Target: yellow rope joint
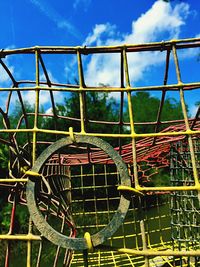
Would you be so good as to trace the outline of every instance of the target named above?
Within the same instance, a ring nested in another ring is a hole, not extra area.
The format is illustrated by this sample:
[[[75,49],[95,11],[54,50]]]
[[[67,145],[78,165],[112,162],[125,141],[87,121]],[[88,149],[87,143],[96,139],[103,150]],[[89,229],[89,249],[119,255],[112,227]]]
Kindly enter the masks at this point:
[[[52,190],[51,192],[51,188],[48,182],[44,176],[43,175],[33,171],[29,170],[25,172],[26,175],[38,177],[42,178],[42,180],[46,186],[48,191],[48,194],[51,194]]]
[[[118,186],[117,190],[121,191],[125,191],[135,194],[135,195],[144,196],[144,194],[138,190],[134,188],[130,187],[132,186],[127,186],[122,185]]]
[[[89,252],[93,252],[94,249],[93,246],[90,233],[89,232],[85,232],[84,237],[86,241],[88,249]]]
[[[41,177],[41,173],[40,175],[39,173],[29,170],[25,172],[26,175],[33,176]]]
[[[74,133],[73,128],[74,127],[69,127],[69,135],[72,141],[75,142],[76,142]]]

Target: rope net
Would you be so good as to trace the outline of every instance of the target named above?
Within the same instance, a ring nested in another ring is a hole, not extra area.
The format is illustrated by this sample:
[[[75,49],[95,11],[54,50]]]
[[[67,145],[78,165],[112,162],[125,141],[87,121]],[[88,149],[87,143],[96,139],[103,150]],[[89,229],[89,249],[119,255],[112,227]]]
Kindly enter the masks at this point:
[[[188,51],[199,51],[200,39],[187,39],[145,44],[106,47],[35,47],[0,51],[0,74],[4,75],[6,82],[1,84],[0,125],[0,246],[1,250],[0,265],[5,267],[20,266],[32,267],[47,266],[196,266],[200,263],[199,167],[200,109],[199,105],[200,81],[183,82],[180,67],[184,65],[184,54]],[[132,70],[137,67],[131,65],[131,58],[139,54],[162,58],[163,81],[158,77],[159,85],[151,85],[133,86]],[[112,74],[116,76],[118,84],[100,85],[90,83],[91,72],[85,67],[92,57],[102,60],[115,60],[116,64]],[[61,76],[61,69],[72,62],[76,62],[74,74],[77,82],[66,82],[74,77]],[[140,95],[144,98],[156,93],[160,99],[158,105],[145,105],[145,101],[137,102],[136,96]],[[179,101],[180,114],[176,116],[170,111],[169,100],[171,95]],[[190,98],[197,100],[195,114],[189,115],[188,108]],[[152,121],[143,120],[142,112],[152,116]],[[54,78],[52,72],[56,68],[61,78]],[[117,100],[113,108],[113,95]],[[33,101],[33,106],[28,104],[26,100]],[[169,115],[166,120],[164,113]],[[106,100],[111,101],[106,106]],[[17,78],[23,76],[23,80]]]

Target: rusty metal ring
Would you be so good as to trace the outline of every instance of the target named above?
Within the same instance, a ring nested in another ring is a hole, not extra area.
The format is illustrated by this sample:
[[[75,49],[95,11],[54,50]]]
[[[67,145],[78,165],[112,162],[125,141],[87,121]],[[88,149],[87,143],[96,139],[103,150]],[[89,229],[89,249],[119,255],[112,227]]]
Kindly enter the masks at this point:
[[[26,195],[27,199],[28,208],[32,219],[35,225],[42,235],[46,238],[53,243],[57,245],[65,248],[69,248],[75,250],[82,250],[89,249],[85,238],[71,238],[64,235],[58,232],[52,227],[47,222],[38,208],[35,196],[35,181],[30,177],[27,183]],[[112,159],[116,166],[121,179],[121,185],[130,186],[131,183],[127,168],[120,155],[115,151],[111,145],[99,138],[96,137],[82,136],[75,135],[76,143],[84,143],[93,145],[101,149]],[[101,230],[95,234],[91,236],[91,241],[94,247],[98,246],[112,236],[122,223],[125,217],[129,207],[130,201],[121,195],[118,207],[114,215],[109,223]],[[33,172],[39,173],[42,167],[47,160],[57,151],[63,147],[73,144],[72,138],[68,137],[67,138],[63,138],[57,141],[51,145],[39,156],[34,165],[32,169]]]

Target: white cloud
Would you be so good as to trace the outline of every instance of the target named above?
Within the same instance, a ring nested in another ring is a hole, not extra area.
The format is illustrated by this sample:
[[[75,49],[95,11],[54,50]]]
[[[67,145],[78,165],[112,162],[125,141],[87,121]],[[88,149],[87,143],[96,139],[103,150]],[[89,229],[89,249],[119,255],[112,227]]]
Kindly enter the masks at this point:
[[[7,86],[7,85],[11,80],[9,76],[5,70],[0,63],[0,86]],[[13,67],[7,59],[5,59],[4,62],[6,66],[7,66],[11,73],[12,75],[14,72],[14,65]]]
[[[47,17],[53,22],[55,23],[58,28],[62,28],[67,30],[68,32],[69,33],[78,39],[80,39],[81,34],[80,33],[75,27],[75,26],[62,16],[54,9],[49,5],[47,1],[41,0],[30,0],[30,2],[34,5]]]
[[[51,100],[49,91],[43,90],[41,90],[39,96],[39,104],[48,108],[51,104]],[[10,87],[11,85],[11,81],[9,77],[1,65],[0,66],[0,87]],[[34,90],[28,91],[23,91],[25,90],[21,91],[22,95],[23,101],[27,102],[31,105],[35,105],[35,98],[36,100],[35,92]],[[3,109],[3,111],[6,107],[6,103],[8,98],[8,92],[1,92],[0,97],[0,105]],[[10,104],[11,111],[19,99],[17,93],[13,91],[11,98],[11,106]],[[56,103],[61,101],[63,98],[63,93],[58,91],[53,91],[54,100]],[[16,74],[16,72],[14,66],[12,66],[8,60],[8,59],[3,60],[11,72],[12,73]],[[52,72],[47,69],[48,74],[51,81],[57,83],[57,79],[53,76]],[[40,81],[46,81],[46,79],[44,74],[43,72],[40,76]],[[43,86],[42,84],[41,87]]]
[[[39,103],[40,105],[44,105],[48,104],[49,105],[51,104],[51,100],[49,91],[43,90],[41,90],[39,96]],[[30,105],[34,105],[35,103],[36,96],[35,95],[35,91],[31,91],[33,90],[25,92],[22,93],[24,101],[28,102]],[[53,91],[54,101],[56,102],[60,102],[60,99],[63,99],[62,92],[56,91],[54,93]]]
[[[73,4],[73,8],[76,9],[80,6],[82,5],[84,9],[84,11],[88,11],[87,10],[91,2],[91,0],[75,0]]]
[[[45,112],[45,114],[52,115],[53,115],[53,110],[51,106],[50,108],[48,108]]]
[[[140,16],[137,20],[132,22],[131,32],[126,34],[117,32],[116,27],[107,23],[105,24],[95,25],[93,32],[89,34],[84,43],[84,45],[109,45],[139,43],[150,42],[165,39],[173,39],[178,38],[181,30],[181,26],[185,25],[185,21],[189,14],[189,4],[185,3],[179,3],[172,7],[171,4],[160,0],[161,1],[156,1],[148,11]],[[88,62],[85,62],[86,66],[85,76],[87,85],[97,85],[100,83],[109,84],[113,86],[120,86],[119,81],[120,74],[119,73],[120,60],[118,56],[114,54],[110,55],[102,54],[93,54]],[[150,66],[156,65],[164,61],[165,57],[164,53],[152,52],[147,52],[143,53],[133,53],[128,56],[129,68],[129,72],[132,82],[136,82],[141,79]],[[118,68],[118,72],[114,71]]]
[[[50,94],[48,90],[40,90],[39,99],[39,104],[43,106],[49,106],[51,105],[51,101]],[[36,96],[34,91],[30,90],[32,91],[27,91],[23,92],[23,99],[29,103],[29,104],[34,105],[35,103]],[[63,93],[59,91],[55,91],[51,93],[53,93],[54,101],[57,102],[58,102],[63,98],[62,94]],[[51,71],[47,69],[47,72],[51,82],[55,82],[56,83],[58,82],[56,78],[53,75]],[[46,78],[43,72],[40,76],[40,81],[45,81],[46,83]],[[41,87],[45,86],[46,85],[41,85]]]
[[[198,108],[198,106],[197,105],[193,105],[189,108],[189,112],[191,116],[191,118],[194,118],[197,112]]]
[[[49,78],[51,82],[58,83],[58,81],[53,75],[51,71],[47,69],[47,71]],[[46,77],[44,73],[43,72],[40,76],[40,81],[46,82]]]
[[[9,77],[2,66],[0,66],[0,84],[7,82],[11,79]]]
[[[163,33],[168,33],[168,38],[178,38],[180,31],[180,27],[185,24],[185,20],[189,14],[189,4],[183,3],[177,4],[173,9],[170,4],[163,1],[156,1],[152,7],[146,13],[141,15],[137,21],[133,21],[132,26],[132,33],[126,37],[126,40],[130,40],[130,42],[134,41],[135,42],[148,42],[153,41],[163,35]]]
[[[105,34],[107,38],[109,38],[115,35],[116,35],[116,26],[114,25],[109,24],[111,23],[108,23],[104,24],[96,24],[94,28],[93,27],[93,32],[88,35],[83,45],[90,45],[94,44],[99,46],[103,44],[104,43],[102,39],[103,36],[101,35]]]

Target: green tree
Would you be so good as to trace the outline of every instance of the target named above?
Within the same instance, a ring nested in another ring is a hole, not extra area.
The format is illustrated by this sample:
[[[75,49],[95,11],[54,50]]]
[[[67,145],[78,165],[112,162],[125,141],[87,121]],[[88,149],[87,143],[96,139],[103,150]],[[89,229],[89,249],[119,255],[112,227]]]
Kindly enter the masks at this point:
[[[115,99],[109,97],[107,93],[87,92],[84,96],[84,120],[85,128],[87,132],[106,133],[118,133],[118,126],[114,125],[110,129],[110,122],[118,122],[118,117],[119,111],[118,104]],[[69,127],[73,127],[74,132],[81,130],[80,115],[80,95],[77,93],[72,93],[70,97],[64,99],[64,103],[56,105],[56,112],[58,116],[56,120],[56,125],[51,118],[46,119],[43,126],[46,128],[55,129],[55,125],[58,130],[63,130],[68,131]],[[111,139],[106,138],[107,141],[111,141],[113,146],[117,146],[119,141]]]
[[[85,102],[84,100],[85,105],[84,108],[85,124],[87,128],[87,131],[93,132],[97,132],[108,133],[108,126],[104,123],[98,123],[98,121],[103,121],[107,122],[112,121],[116,121],[118,117],[118,104],[113,98],[109,98],[107,93],[88,92],[84,96]],[[57,110],[58,114],[62,116],[71,117],[76,119],[80,118],[80,105],[79,94],[75,93],[70,95],[72,96],[69,99],[65,98],[64,100],[64,104],[57,104]],[[68,126],[73,126],[75,130],[80,130],[80,121],[74,120],[74,123],[68,121]],[[91,123],[90,121],[96,121]],[[115,127],[113,131],[116,131]]]
[[[8,159],[9,157],[8,146],[4,145],[5,144],[0,144],[0,174],[1,178],[6,177],[8,174]]]
[[[138,92],[132,96],[132,104],[134,120],[135,123],[141,123],[138,125],[136,124],[135,128],[137,133],[145,133],[154,132],[155,126],[156,125],[151,123],[157,121],[158,112],[160,103],[160,101],[157,97],[151,96],[149,92]],[[173,98],[167,98],[164,103],[162,109],[160,120],[161,121],[166,121],[183,119],[182,111],[180,102],[179,102]],[[159,126],[158,131],[162,130],[162,129],[167,127],[170,124],[164,124]],[[129,121],[129,118],[128,107],[125,113],[125,117],[126,121]]]

